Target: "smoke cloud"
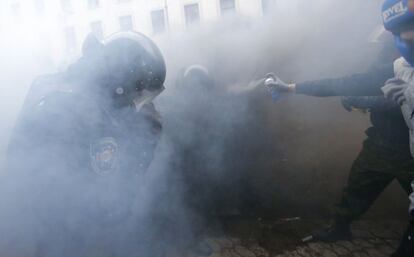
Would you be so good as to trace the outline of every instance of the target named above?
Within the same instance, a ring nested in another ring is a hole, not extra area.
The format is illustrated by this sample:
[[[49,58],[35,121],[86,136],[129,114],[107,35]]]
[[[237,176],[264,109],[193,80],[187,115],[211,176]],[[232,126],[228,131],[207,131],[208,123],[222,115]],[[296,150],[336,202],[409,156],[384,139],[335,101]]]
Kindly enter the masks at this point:
[[[276,103],[272,103],[268,94],[262,90],[246,90],[251,80],[262,78],[267,72],[274,72],[285,81],[290,82],[339,77],[363,72],[375,62],[384,45],[371,42],[370,35],[380,23],[380,1],[352,1],[342,2],[314,1],[314,8],[300,14],[286,13],[277,10],[262,19],[243,17],[205,25],[202,29],[189,30],[179,34],[170,34],[158,40],[166,56],[169,74],[166,92],[159,99],[159,106],[166,119],[166,135],[179,133],[192,147],[188,152],[200,155],[196,164],[202,172],[193,176],[205,186],[204,191],[197,193],[214,202],[209,205],[220,206],[226,210],[243,209],[264,215],[301,215],[306,210],[315,215],[326,215],[331,204],[337,201],[351,164],[361,147],[364,129],[369,126],[367,114],[347,113],[342,108],[338,98],[325,99],[302,96],[285,97]],[[174,81],[178,70],[194,63],[205,65],[214,77],[221,92],[218,99],[213,91],[209,100],[190,103],[194,92],[182,90]],[[196,123],[191,130],[168,130],[168,118],[174,119],[175,123]],[[187,103],[180,117],[174,116],[180,103]],[[197,121],[210,118],[208,130]],[[191,144],[204,137],[205,144]],[[209,169],[213,162],[220,168]],[[216,136],[206,134],[215,130]],[[365,10],[363,15],[356,15]],[[203,188],[196,184],[195,188]]]
[[[96,182],[94,190],[88,188],[91,182],[59,172],[60,163],[54,163],[53,169],[29,175],[24,173],[10,174],[4,170],[0,198],[0,230],[8,232],[0,237],[0,253],[5,249],[19,250],[16,256],[70,256],[75,249],[80,256],[112,256],[118,254],[129,256],[143,256],[159,252],[167,246],[182,250],[198,240],[212,216],[242,214],[265,215],[285,215],[311,213],[316,216],[325,214],[328,207],[339,193],[352,160],[359,150],[363,136],[363,129],[368,125],[367,116],[346,113],[341,109],[338,99],[319,99],[301,96],[287,97],[274,104],[263,89],[244,90],[251,81],[260,78],[269,72],[274,72],[284,80],[296,82],[327,77],[331,78],[364,71],[374,62],[382,46],[369,42],[368,36],[380,23],[379,2],[351,0],[338,2],[320,1],[312,9],[296,15],[276,11],[262,18],[254,18],[235,16],[179,32],[169,33],[156,39],[166,59],[168,72],[166,90],[155,102],[163,117],[163,136],[155,152],[155,157],[147,173],[134,180],[134,189],[129,188],[131,183],[120,178],[109,181]],[[0,66],[4,72],[0,73],[1,91],[0,111],[2,115],[1,153],[5,152],[10,133],[32,80],[36,74],[53,70],[49,61],[33,55],[34,49],[13,44],[12,38],[8,43],[2,42]],[[117,210],[130,209],[133,214],[120,225],[115,227],[97,224],[93,216],[84,218],[83,213],[87,200],[95,198]],[[192,64],[204,65],[216,81],[214,89],[184,87],[176,82],[178,72]],[[133,202],[122,201],[125,191],[134,192]],[[65,232],[53,224],[60,224],[65,217]],[[56,162],[52,158],[35,162]],[[77,235],[69,242],[67,235]],[[25,215],[34,212],[39,215]]]

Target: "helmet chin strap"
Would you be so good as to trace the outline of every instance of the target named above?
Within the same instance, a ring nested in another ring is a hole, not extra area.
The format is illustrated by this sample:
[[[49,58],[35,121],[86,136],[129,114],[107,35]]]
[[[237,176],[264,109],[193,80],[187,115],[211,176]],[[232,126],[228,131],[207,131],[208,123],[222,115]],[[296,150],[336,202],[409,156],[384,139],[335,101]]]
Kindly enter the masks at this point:
[[[142,108],[145,105],[153,101],[165,88],[163,87],[156,91],[149,91],[144,89],[141,94],[140,96],[136,97],[133,101],[135,108],[136,112],[139,112]]]

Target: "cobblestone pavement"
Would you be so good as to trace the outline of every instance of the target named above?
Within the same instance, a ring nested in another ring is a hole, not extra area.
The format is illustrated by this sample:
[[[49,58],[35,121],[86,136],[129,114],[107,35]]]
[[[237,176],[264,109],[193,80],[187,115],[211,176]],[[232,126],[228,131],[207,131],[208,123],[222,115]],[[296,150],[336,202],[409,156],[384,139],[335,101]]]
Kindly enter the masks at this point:
[[[257,238],[247,238],[243,236],[239,237],[230,236],[214,237],[207,239],[207,241],[214,251],[213,257],[369,257],[389,257],[398,245],[401,234],[405,226],[403,222],[388,221],[384,222],[361,221],[353,225],[354,240],[350,241],[341,241],[334,243],[312,243],[304,244],[300,243],[294,232],[292,234],[292,228],[302,225],[289,224],[289,226],[276,226],[281,228],[281,232],[264,233],[260,231]],[[267,229],[274,230],[278,230],[270,225]],[[259,238],[261,237],[273,237],[271,238]],[[291,228],[286,230],[287,227]],[[275,247],[271,246],[278,245]]]

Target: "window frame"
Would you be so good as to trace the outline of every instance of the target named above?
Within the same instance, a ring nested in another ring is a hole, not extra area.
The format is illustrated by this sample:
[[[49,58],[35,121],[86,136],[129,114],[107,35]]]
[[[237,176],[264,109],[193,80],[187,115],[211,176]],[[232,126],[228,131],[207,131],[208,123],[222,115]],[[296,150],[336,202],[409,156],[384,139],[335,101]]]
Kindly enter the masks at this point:
[[[193,25],[194,25],[201,22],[202,18],[202,10],[201,3],[198,1],[192,1],[190,2],[185,2],[182,9],[183,11],[184,23],[186,27]],[[187,19],[187,16],[186,7],[191,6],[193,5],[197,5],[198,9],[198,20],[194,22],[189,23]]]
[[[134,31],[135,27],[134,16],[133,14],[128,14],[119,16],[118,17],[119,31]],[[122,26],[121,19],[125,18],[129,17],[130,17],[131,24],[131,28],[129,29],[123,29]]]
[[[167,15],[167,11],[166,11],[165,7],[161,7],[159,8],[155,8],[150,11],[150,20],[152,29],[152,33],[155,34],[161,34],[167,31],[168,23]],[[163,28],[163,30],[157,31],[155,29],[153,17],[153,13],[157,12],[161,12],[162,10],[164,23]]]
[[[61,12],[62,10],[65,13],[73,13],[73,5],[72,0],[59,0]]]
[[[87,6],[88,10],[91,10],[89,11],[100,9],[102,5],[101,0],[91,0],[87,0]],[[97,3],[97,5],[93,5],[93,6],[91,5],[92,1],[94,2],[92,3]]]
[[[219,16],[222,16],[230,14],[237,14],[239,10],[239,4],[237,0],[231,0],[234,1],[234,12],[230,13],[227,13],[223,12],[222,6],[221,4],[223,0],[217,0],[218,8],[219,12]]]
[[[36,10],[36,14],[39,15],[39,16],[44,14],[46,9],[45,1],[43,0],[33,0],[34,9]]]
[[[20,2],[14,2],[10,4],[9,9],[10,7],[10,12],[11,12],[14,18],[19,19],[21,18],[22,14],[22,7]]]
[[[93,33],[99,40],[103,40],[105,35],[104,31],[104,27],[103,22],[102,20],[93,20],[95,21],[91,21],[89,24],[90,29],[91,33]],[[96,31],[94,29],[94,25],[97,25],[95,24],[99,24],[100,30],[100,35],[97,35]]]

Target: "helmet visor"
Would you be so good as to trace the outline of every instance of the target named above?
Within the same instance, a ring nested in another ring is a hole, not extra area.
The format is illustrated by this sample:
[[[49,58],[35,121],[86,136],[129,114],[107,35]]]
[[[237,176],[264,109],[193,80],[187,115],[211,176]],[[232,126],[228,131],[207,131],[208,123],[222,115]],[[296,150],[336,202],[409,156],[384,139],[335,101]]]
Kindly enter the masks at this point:
[[[133,100],[134,105],[137,111],[139,112],[143,106],[149,103],[150,103],[159,95],[165,90],[164,86],[162,86],[162,87],[156,90],[148,91],[150,90],[145,90],[141,91],[139,95],[136,96]]]

